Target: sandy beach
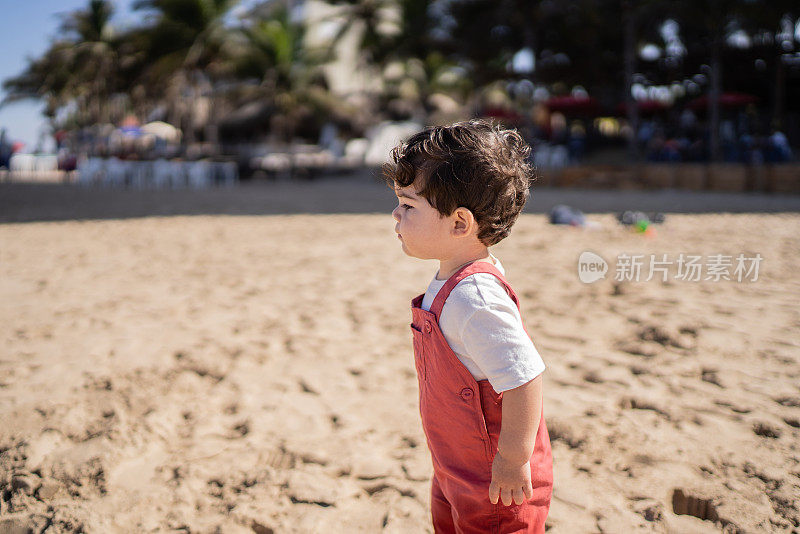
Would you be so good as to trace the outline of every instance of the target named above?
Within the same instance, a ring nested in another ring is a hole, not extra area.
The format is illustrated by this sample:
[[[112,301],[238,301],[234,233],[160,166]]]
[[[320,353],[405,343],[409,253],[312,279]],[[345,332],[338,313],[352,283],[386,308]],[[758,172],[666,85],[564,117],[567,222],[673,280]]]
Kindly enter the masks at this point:
[[[0,223],[0,532],[177,532],[226,533],[431,532],[428,515],[430,462],[419,420],[410,330],[410,300],[426,288],[438,264],[405,257],[393,232],[391,196],[376,207],[339,214],[329,191],[359,200],[358,187],[320,186],[306,200],[324,209],[294,214],[277,200],[272,214],[209,214],[98,219]],[[796,213],[670,213],[651,238],[619,225],[612,214],[591,214],[596,230],[552,226],[541,213],[524,213],[507,240],[492,249],[520,298],[525,324],[546,364],[544,406],[553,449],[555,486],[547,532],[800,533],[800,274],[800,215]],[[757,279],[680,281],[672,264],[668,279],[615,281],[614,264],[621,254],[677,258],[682,253],[710,258],[715,255],[762,257]],[[578,280],[577,261],[583,251],[593,251],[611,264],[605,279],[587,285]],[[32,220],[37,206],[16,205],[12,220]]]

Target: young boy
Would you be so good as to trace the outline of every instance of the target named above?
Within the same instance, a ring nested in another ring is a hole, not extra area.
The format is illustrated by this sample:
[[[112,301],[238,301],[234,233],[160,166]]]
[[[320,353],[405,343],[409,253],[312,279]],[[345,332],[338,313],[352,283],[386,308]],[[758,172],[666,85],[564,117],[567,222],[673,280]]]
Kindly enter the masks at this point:
[[[528,198],[532,169],[526,161],[530,149],[515,130],[503,130],[481,119],[426,129],[395,148],[384,171],[388,183],[393,187],[400,203],[392,213],[403,251],[411,257],[439,260],[439,269],[425,292],[412,300],[412,330],[416,369],[419,381],[421,418],[433,462],[431,510],[434,532],[482,533],[543,532],[552,492],[552,456],[542,408],[542,373],[545,366],[522,323],[518,299],[504,278],[503,266],[487,249],[507,236]]]

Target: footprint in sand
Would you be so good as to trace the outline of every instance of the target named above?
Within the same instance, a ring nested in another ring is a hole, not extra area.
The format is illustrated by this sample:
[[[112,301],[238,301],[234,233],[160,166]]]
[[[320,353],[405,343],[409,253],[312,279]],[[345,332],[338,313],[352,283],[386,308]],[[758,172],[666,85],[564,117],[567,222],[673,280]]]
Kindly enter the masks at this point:
[[[575,449],[582,450],[582,449],[586,442],[586,438],[576,436],[568,426],[556,420],[547,420],[547,426],[551,444],[560,441],[566,444],[571,449]]]
[[[238,423],[231,427],[225,437],[228,439],[238,439],[242,438],[247,435],[250,431],[250,422],[246,420]]]
[[[722,407],[729,409],[737,414],[746,414],[751,412],[753,409],[745,406],[734,405],[727,401],[721,400],[714,400],[715,404]]]
[[[672,420],[670,414],[666,409],[658,406],[654,403],[640,399],[629,397],[620,400],[619,407],[623,409],[648,410],[656,412],[658,414],[668,421]]]
[[[301,470],[294,470],[290,472],[285,486],[285,490],[290,499],[294,503],[314,504],[323,507],[334,506],[337,502],[354,497],[363,491],[355,482],[345,477],[332,477],[317,466],[306,466]]]
[[[654,342],[664,347],[672,347],[682,349],[693,349],[696,345],[696,331],[690,327],[682,327],[675,331],[666,327],[657,325],[646,325],[637,332],[638,340]]]
[[[719,370],[712,368],[705,368],[705,367],[701,369],[701,380],[715,385],[725,390],[725,386],[721,382],[717,374]]]
[[[597,384],[603,383],[604,381],[597,372],[593,371],[589,371],[583,375],[583,380],[586,382]]]
[[[658,344],[638,341],[636,340],[625,339],[617,341],[616,348],[621,351],[631,355],[647,358],[652,358],[660,354],[663,349]]]
[[[307,381],[303,379],[298,379],[297,383],[300,388],[304,393],[308,393],[314,395],[319,395],[319,391],[314,387],[310,385]]]
[[[779,428],[769,423],[762,421],[756,421],[753,425],[753,432],[757,435],[764,437],[773,439],[777,439],[781,437],[782,432]]]
[[[219,383],[228,376],[226,371],[222,369],[220,364],[200,360],[187,354],[186,352],[179,351],[174,354],[174,359],[178,362],[177,371],[189,371],[194,373],[201,377],[210,379],[215,383]],[[175,371],[170,369],[165,375],[166,380],[170,379],[169,375]]]
[[[800,397],[788,396],[780,396],[782,397],[777,397],[772,400],[783,406],[788,407],[800,407]]]

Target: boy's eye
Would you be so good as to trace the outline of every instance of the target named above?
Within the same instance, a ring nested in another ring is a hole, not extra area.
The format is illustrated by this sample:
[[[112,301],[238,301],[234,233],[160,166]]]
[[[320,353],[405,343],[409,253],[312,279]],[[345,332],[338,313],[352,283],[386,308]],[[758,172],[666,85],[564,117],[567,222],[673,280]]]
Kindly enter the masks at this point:
[[[400,204],[400,206],[404,209],[409,209],[413,207],[407,204]]]

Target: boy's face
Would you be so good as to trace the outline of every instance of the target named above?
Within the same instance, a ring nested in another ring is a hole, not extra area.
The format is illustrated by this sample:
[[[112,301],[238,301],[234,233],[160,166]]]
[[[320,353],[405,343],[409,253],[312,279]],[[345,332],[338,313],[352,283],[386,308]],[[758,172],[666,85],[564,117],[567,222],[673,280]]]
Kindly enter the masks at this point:
[[[450,241],[450,218],[442,216],[425,198],[418,195],[413,184],[405,187],[395,187],[395,193],[398,198],[398,205],[391,214],[396,221],[395,230],[402,244],[403,251],[410,256],[422,259],[438,259],[448,252]]]

